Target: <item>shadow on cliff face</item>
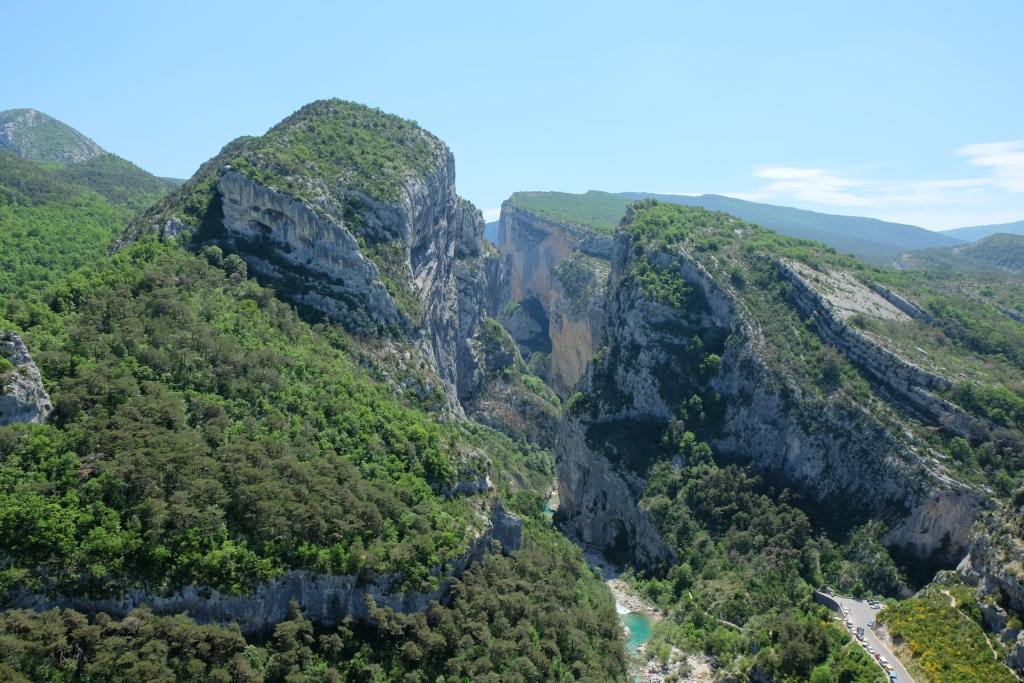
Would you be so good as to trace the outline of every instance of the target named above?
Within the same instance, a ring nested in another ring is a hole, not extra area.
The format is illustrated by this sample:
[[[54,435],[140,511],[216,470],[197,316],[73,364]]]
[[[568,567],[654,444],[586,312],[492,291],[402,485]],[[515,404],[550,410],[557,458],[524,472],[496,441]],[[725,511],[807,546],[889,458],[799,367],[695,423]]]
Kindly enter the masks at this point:
[[[605,549],[603,553],[606,558],[617,565],[626,566],[632,558],[632,550],[629,537],[624,522],[618,519],[614,519],[609,524],[605,531]]]
[[[852,535],[865,525],[880,520],[877,514],[872,515],[868,506],[859,505],[846,494],[838,494],[819,501],[805,491],[796,488],[779,473],[767,471],[757,471],[762,483],[761,492],[776,500],[784,492],[789,503],[806,514],[816,533],[823,533],[834,542],[841,545],[849,542]],[[927,556],[918,555],[913,548],[892,546],[885,549],[906,580],[906,587],[913,591],[920,589],[934,578],[936,572],[946,569],[953,569],[962,557],[951,545],[947,535],[937,551]],[[721,467],[730,464],[749,466],[750,460],[739,457],[725,457],[716,455],[716,461]],[[888,511],[893,518],[907,514],[905,509],[893,509]]]
[[[501,321],[518,345],[524,358],[528,358],[534,353],[550,354],[552,350],[552,343],[549,332],[549,317],[542,303],[535,297],[528,297],[510,307],[507,313],[503,315]]]

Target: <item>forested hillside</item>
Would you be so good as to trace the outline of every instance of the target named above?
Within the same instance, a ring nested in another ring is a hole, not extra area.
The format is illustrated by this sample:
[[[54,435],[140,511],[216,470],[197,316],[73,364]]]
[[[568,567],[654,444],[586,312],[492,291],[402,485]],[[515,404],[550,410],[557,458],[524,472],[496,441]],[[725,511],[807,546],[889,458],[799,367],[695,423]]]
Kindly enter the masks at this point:
[[[138,170],[123,160],[103,156],[62,168],[3,156],[5,208],[17,217],[18,248],[0,303],[0,329],[17,331],[30,350],[56,408],[45,423],[0,426],[0,593],[7,608],[0,616],[0,675],[13,680],[93,681],[98,680],[621,680],[626,672],[621,633],[611,597],[575,548],[540,515],[554,475],[551,452],[463,418],[429,366],[405,339],[374,340],[299,312],[255,281],[245,259],[210,243],[163,240],[145,231],[107,257],[105,249],[130,215],[125,205],[146,206],[159,186],[120,182]],[[303,155],[313,146],[319,159],[334,159],[329,178],[386,197],[437,147],[417,147],[426,134],[411,123],[347,103],[337,109],[353,139],[316,125],[298,143],[273,137],[251,148],[296,184],[309,179]],[[559,401],[515,359],[510,368],[498,364],[479,379],[531,395],[550,423]],[[221,605],[248,605],[245,618],[208,626],[155,607],[165,599],[209,620]],[[283,606],[274,593],[298,585],[302,602],[274,618]],[[219,196],[208,196],[199,223],[220,219]],[[484,334],[478,363],[502,355]],[[93,232],[84,231],[83,207],[100,209]],[[199,175],[175,201],[187,203],[207,176]],[[397,144],[413,155],[398,166],[388,150]],[[66,219],[28,225],[44,211]],[[317,590],[333,590],[334,598],[315,599]],[[451,209],[477,220],[459,201]],[[468,285],[460,296],[482,296]],[[156,610],[125,608],[140,602]]]
[[[0,150],[0,237],[5,247],[0,253],[0,294],[7,296],[23,296],[39,290],[77,267],[94,262],[102,257],[110,243],[133,212],[126,207],[115,205],[99,194],[31,161],[20,159]]]

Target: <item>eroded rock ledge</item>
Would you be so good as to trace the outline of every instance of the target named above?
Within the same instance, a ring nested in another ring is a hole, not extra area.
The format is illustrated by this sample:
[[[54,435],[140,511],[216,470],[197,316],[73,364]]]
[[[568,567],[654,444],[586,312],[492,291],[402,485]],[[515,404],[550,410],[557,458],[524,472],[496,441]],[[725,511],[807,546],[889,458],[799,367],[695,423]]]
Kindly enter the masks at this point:
[[[482,560],[495,542],[506,555],[518,549],[522,539],[522,521],[517,515],[506,511],[498,500],[492,509],[487,530],[473,541],[466,552],[431,571],[431,575],[439,578],[440,584],[436,590],[428,592],[402,592],[399,587],[403,577],[399,575],[381,575],[367,576],[322,574],[299,570],[289,571],[276,579],[259,585],[249,595],[229,595],[207,587],[189,586],[167,595],[159,595],[143,589],[132,589],[119,598],[91,599],[75,596],[49,596],[27,592],[17,593],[5,607],[34,609],[69,608],[88,613],[104,612],[115,617],[123,617],[136,608],[146,605],[157,614],[176,614],[186,612],[198,623],[237,623],[245,635],[265,635],[288,617],[290,601],[297,601],[301,606],[305,617],[318,624],[334,625],[349,617],[359,620],[366,618],[369,598],[379,607],[388,607],[398,612],[424,612],[433,601],[445,602],[448,598],[451,582],[474,563]]]
[[[807,267],[784,261],[778,261],[779,271],[792,286],[793,300],[801,314],[814,320],[819,334],[825,342],[835,346],[852,362],[885,387],[892,398],[916,417],[943,427],[960,436],[976,439],[984,438],[989,427],[953,404],[931,392],[950,389],[952,384],[947,378],[922,368],[876,343],[867,336],[847,324],[834,305],[809,282],[806,271]],[[907,316],[924,320],[928,314],[908,300],[878,285],[870,288]]]
[[[646,424],[654,436],[664,429],[678,404],[703,386],[719,396],[722,407],[721,428],[709,441],[718,454],[745,459],[821,503],[835,505],[848,498],[864,502],[865,512],[890,523],[885,542],[915,557],[953,564],[964,555],[973,521],[985,504],[983,495],[930,466],[925,449],[905,434],[839,394],[815,399],[766,360],[764,335],[727,278],[717,279],[684,250],[636,254],[628,231],[620,231],[616,242],[609,287],[608,319],[602,351],[593,361],[579,390],[588,407],[582,412],[570,401],[557,451],[563,513],[568,530],[588,542],[609,545],[606,529],[621,523],[631,535],[630,555],[643,564],[666,556],[666,549],[636,503],[642,494],[644,465],[625,467],[630,458],[614,455],[638,443]],[[658,270],[673,271],[693,287],[692,303],[681,311],[652,301],[628,275],[636,258],[648,258]],[[693,377],[692,369],[681,363],[694,336],[726,340],[719,351],[721,362],[717,373],[705,380]],[[618,444],[605,438],[605,433],[622,433]]]

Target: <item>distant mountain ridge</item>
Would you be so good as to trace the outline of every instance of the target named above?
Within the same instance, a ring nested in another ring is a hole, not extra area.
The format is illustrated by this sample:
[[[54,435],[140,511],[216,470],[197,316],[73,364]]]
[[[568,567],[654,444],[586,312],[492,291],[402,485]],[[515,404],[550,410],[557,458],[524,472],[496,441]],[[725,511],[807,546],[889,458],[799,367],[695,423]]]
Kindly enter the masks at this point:
[[[26,108],[8,110],[0,112],[0,148],[20,158],[43,162],[80,163],[108,153],[90,138],[64,123],[38,110]]]
[[[821,213],[797,208],[753,202],[714,194],[695,196],[635,192],[613,193],[592,190],[581,194],[554,192],[516,192],[507,201],[511,205],[551,220],[561,221],[611,235],[625,214],[627,205],[635,200],[651,198],[664,202],[697,207],[724,212],[791,237],[814,240],[832,247],[840,252],[852,254],[877,264],[889,265],[904,252],[940,247],[950,247],[963,244],[963,239],[912,225],[889,222],[872,218]]]
[[[47,171],[76,184],[94,190],[114,204],[136,211],[147,207],[171,190],[179,186],[184,181],[157,177],[127,160],[106,151],[86,135],[66,124],[36,109],[12,109],[0,112],[0,150],[20,159],[41,164]]]
[[[629,192],[622,195],[633,199],[652,198],[663,201],[725,212],[792,237],[815,240],[831,246],[841,252],[850,253],[877,263],[887,263],[904,251],[963,244],[961,238],[912,225],[890,222],[864,217],[829,214],[783,206],[753,202],[714,194],[694,196]]]
[[[899,258],[899,265],[904,268],[925,268],[976,271],[1002,271],[1019,275],[1024,274],[1024,234],[995,233],[974,242],[960,246],[930,249],[904,253]]]
[[[976,241],[997,234],[1003,234],[1024,235],[1024,220],[1014,222],[1001,224],[994,224],[964,227],[942,231],[942,234],[947,235],[970,242]]]

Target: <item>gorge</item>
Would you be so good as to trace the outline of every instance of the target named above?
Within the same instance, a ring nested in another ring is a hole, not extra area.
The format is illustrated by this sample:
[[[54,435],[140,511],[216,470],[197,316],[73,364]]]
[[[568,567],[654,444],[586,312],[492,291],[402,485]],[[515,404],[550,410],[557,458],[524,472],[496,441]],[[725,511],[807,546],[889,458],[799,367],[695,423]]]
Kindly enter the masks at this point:
[[[1010,387],[1024,374],[1018,357],[977,330],[1005,317],[987,293],[965,293],[939,280],[869,265],[814,242],[789,238],[726,214],[648,199],[629,204],[614,231],[580,211],[601,193],[585,194],[564,210],[537,210],[538,193],[514,193],[501,207],[500,250],[485,240],[482,213],[455,192],[455,158],[444,142],[410,121],[340,99],[308,104],[258,137],[240,137],[127,224],[105,258],[69,274],[38,298],[13,301],[0,310],[3,351],[0,433],[3,633],[31,651],[29,634],[59,628],[99,643],[91,628],[195,633],[226,640],[224,661],[200,653],[188,661],[205,676],[286,678],[271,665],[295,653],[342,678],[390,680],[623,680],[627,659],[613,599],[585,556],[599,554],[622,571],[622,583],[658,615],[643,655],[676,677],[693,662],[724,680],[806,680],[816,671],[850,671],[849,680],[877,680],[879,669],[811,600],[820,584],[917,609],[937,591],[948,591],[975,637],[1019,673],[1024,670],[1020,561],[1020,404]],[[890,628],[918,659],[917,632],[897,620]]]

